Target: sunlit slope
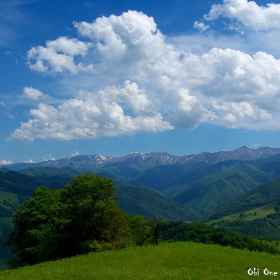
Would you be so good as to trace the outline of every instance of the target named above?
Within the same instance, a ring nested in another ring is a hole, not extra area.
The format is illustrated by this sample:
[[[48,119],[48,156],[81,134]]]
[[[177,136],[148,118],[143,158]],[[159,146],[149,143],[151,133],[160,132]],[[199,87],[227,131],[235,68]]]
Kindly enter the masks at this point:
[[[124,250],[103,252],[66,259],[54,262],[50,262],[0,273],[0,279],[7,280],[20,280],[27,279],[31,280],[76,279],[103,279],[118,279],[122,280],[129,279],[209,279],[250,279],[253,277],[248,274],[248,269],[255,268],[259,275],[258,279],[268,279],[264,273],[273,272],[280,272],[280,256],[234,249],[227,247],[186,242],[181,243],[162,243],[158,246],[131,248]]]

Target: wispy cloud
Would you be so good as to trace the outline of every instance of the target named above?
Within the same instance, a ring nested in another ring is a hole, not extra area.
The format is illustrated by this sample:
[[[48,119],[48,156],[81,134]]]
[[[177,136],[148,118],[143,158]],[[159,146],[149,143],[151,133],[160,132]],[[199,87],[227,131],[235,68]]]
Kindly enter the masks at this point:
[[[55,159],[50,153],[48,156],[44,155],[43,158],[44,161],[55,160]]]
[[[205,23],[201,21],[196,21],[194,24],[194,28],[195,28],[203,32],[204,32],[210,28],[210,27],[209,25],[205,25]]]
[[[27,163],[33,163],[35,162],[31,159],[27,159],[29,160],[25,160],[22,162]]]
[[[20,34],[17,33],[15,26],[26,21],[26,17],[25,16],[19,9],[20,6],[34,2],[39,1],[37,0],[11,0],[9,1],[1,1],[0,6],[0,46],[7,46],[17,38]]]

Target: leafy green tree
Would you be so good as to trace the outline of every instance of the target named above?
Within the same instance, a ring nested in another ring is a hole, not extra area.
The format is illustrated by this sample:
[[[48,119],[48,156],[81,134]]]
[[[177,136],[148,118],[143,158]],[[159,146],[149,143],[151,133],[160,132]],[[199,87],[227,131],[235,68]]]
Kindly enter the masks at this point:
[[[117,206],[114,195],[115,189],[111,181],[105,178],[91,174],[81,174],[76,177],[68,184],[63,189],[54,191],[43,187],[36,189],[33,197],[21,205],[19,210],[15,213],[13,218],[14,230],[10,235],[6,243],[12,250],[16,257],[9,263],[11,267],[30,265],[44,261],[57,259],[85,253],[96,250],[98,244],[106,244],[111,248],[118,247],[122,236],[125,224],[125,215]]]
[[[59,192],[53,191],[43,187],[34,190],[34,196],[20,206],[19,210],[15,212],[13,219],[14,231],[10,233],[9,238],[6,244],[10,247],[15,255],[14,260],[10,262],[10,266],[15,267],[27,264],[33,264],[48,259],[55,249],[52,245],[58,245],[56,244],[51,244],[55,233],[55,229],[68,222],[63,219],[62,214],[63,206],[59,200]]]
[[[114,193],[115,189],[111,181],[105,178],[91,174],[83,174],[77,176],[65,187],[61,190],[61,201],[66,206],[65,219],[71,219],[71,222],[66,225],[66,230],[64,238],[65,248],[67,255],[75,255],[95,250],[92,244],[96,244],[96,241],[104,243],[108,242],[115,246],[117,246],[118,241],[121,237],[122,230],[125,222],[125,218],[123,213],[116,204]],[[95,241],[94,243],[89,241]]]
[[[145,243],[149,243],[149,240],[152,235],[151,228],[148,221],[141,215],[127,215],[126,218],[126,224],[127,226],[126,231],[130,238],[132,242],[133,243],[138,246],[143,246]]]

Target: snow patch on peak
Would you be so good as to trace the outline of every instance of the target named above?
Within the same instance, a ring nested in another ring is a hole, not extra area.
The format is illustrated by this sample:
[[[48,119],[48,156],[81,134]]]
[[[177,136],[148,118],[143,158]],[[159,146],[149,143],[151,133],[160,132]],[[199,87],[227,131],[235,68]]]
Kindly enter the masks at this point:
[[[102,155],[98,156],[104,161],[108,159],[104,156]]]

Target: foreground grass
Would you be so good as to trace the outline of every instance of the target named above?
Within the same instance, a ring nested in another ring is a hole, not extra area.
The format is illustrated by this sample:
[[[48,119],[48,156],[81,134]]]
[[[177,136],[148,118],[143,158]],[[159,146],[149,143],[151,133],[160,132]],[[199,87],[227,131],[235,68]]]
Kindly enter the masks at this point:
[[[278,277],[280,277],[280,256],[263,253],[252,252],[213,245],[209,245],[187,242],[179,242],[177,243],[162,243],[158,246],[141,247],[91,254],[62,260],[54,262],[49,262],[29,267],[25,267],[14,270],[8,270],[0,273],[0,279],[23,280],[34,280],[81,279],[119,279],[123,280],[128,279],[201,279],[250,279],[255,276],[249,276],[247,272],[248,268],[257,268],[260,270],[258,279],[277,278],[263,275],[263,270],[267,268],[271,271],[278,272]]]

